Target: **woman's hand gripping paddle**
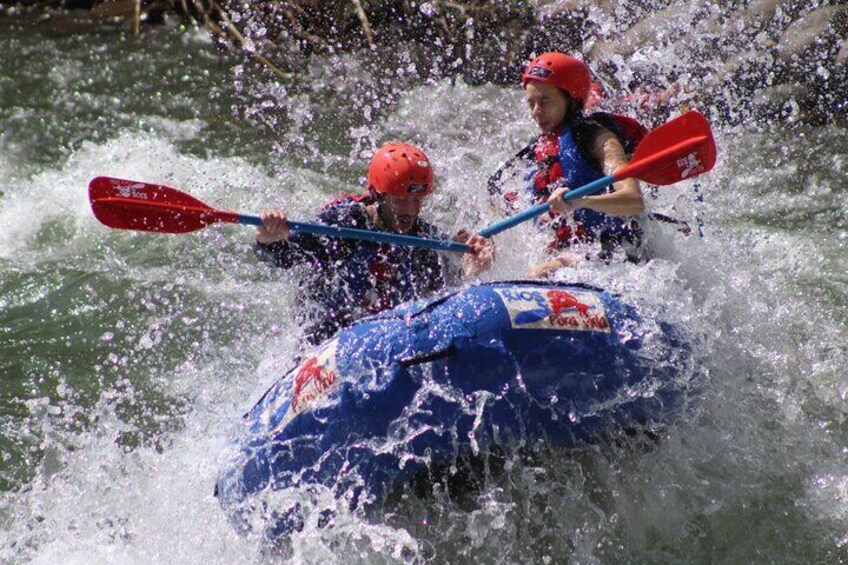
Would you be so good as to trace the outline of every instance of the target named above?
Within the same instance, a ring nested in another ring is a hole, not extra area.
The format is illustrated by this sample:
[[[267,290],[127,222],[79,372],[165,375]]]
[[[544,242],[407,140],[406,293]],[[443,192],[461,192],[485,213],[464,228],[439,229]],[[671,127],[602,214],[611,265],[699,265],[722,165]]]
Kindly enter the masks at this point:
[[[637,147],[629,164],[612,174],[565,193],[564,200],[569,201],[596,193],[615,182],[628,178],[636,178],[655,185],[668,185],[697,176],[712,169],[716,159],[716,149],[709,124],[703,115],[693,110],[649,132]],[[480,231],[480,236],[489,237],[547,212],[550,207],[548,203],[542,203],[494,224]]]
[[[216,223],[235,223],[260,226],[263,222],[259,217],[214,209],[197,199],[176,189],[165,186],[107,177],[96,177],[89,183],[89,198],[93,213],[100,222],[111,228],[166,233],[189,233]],[[429,239],[390,233],[317,224],[288,221],[290,231],[329,237],[338,237],[425,248],[441,251],[470,252],[469,246],[458,242]]]

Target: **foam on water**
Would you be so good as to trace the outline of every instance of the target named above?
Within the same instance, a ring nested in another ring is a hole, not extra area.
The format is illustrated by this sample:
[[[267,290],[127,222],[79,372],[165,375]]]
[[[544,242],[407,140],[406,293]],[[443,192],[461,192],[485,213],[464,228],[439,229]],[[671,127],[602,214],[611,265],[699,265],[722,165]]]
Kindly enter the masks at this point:
[[[191,276],[197,260],[165,269],[137,250],[149,243],[167,256],[194,255],[185,238],[108,231],[92,217],[87,198],[87,182],[94,176],[104,174],[181,186],[200,197],[242,205],[258,200],[253,192],[235,192],[232,187],[257,186],[265,177],[240,159],[204,160],[181,155],[168,141],[146,133],[126,133],[105,144],[86,143],[61,169],[45,171],[27,180],[27,190],[10,193],[0,203],[0,217],[8,229],[2,234],[3,257],[17,263],[55,263],[72,256],[80,269],[114,268],[114,276],[156,286],[168,283],[176,298],[160,300],[155,314],[125,321],[140,328],[129,345],[114,344],[141,358],[149,351],[154,370],[147,376],[162,393],[181,399],[185,406],[174,413],[146,405],[131,374],[105,386],[95,406],[79,405],[81,395],[70,390],[68,398],[32,400],[26,404],[31,414],[26,426],[42,456],[38,471],[22,493],[6,493],[3,506],[6,524],[2,553],[6,559],[32,559],[36,562],[199,562],[248,560],[262,548],[237,538],[212,495],[212,486],[227,442],[252,393],[268,383],[268,374],[258,375],[249,360],[263,354],[265,339],[246,336],[238,326],[222,354],[210,350],[208,340],[200,338],[200,352],[187,350],[181,359],[156,358],[158,346],[204,313],[190,310],[178,297],[193,291],[204,295],[209,314],[228,308],[237,313],[271,301],[284,316],[288,306],[258,283],[248,293],[236,276]],[[139,433],[125,415],[128,406],[174,427],[178,431],[164,434],[149,445],[129,446],[123,436]],[[133,365],[119,355],[102,358],[86,370],[93,382],[105,382],[110,371],[125,372]],[[207,246],[203,256],[216,256],[215,246],[248,234],[212,228],[209,236],[194,236],[195,245]],[[39,246],[38,240],[51,223],[60,223],[65,237],[52,237]],[[129,254],[119,265],[97,263],[105,255]],[[155,311],[156,301],[143,292],[139,305],[143,311],[146,299]],[[107,342],[113,338],[110,331],[99,337]],[[80,428],[80,414],[88,424]]]

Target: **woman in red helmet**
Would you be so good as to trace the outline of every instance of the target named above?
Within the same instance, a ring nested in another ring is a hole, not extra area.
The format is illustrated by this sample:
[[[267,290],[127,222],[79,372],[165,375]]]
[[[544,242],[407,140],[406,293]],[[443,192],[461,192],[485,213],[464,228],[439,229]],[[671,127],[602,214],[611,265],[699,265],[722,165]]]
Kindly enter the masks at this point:
[[[459,277],[474,277],[491,267],[494,249],[490,240],[475,235],[467,240],[473,251],[463,255],[461,268],[452,265],[433,250],[317,236],[299,233],[290,235],[285,212],[278,210],[262,213],[263,225],[258,228],[255,249],[260,259],[274,266],[288,268],[298,264],[307,265],[311,280],[302,286],[310,305],[304,315],[308,324],[307,337],[311,343],[318,343],[365,315],[375,313],[438,290]],[[347,196],[330,203],[317,216],[317,223],[350,228],[393,232],[434,239],[448,239],[439,229],[418,218],[424,201],[434,188],[434,175],[428,159],[421,149],[406,143],[390,143],[380,148],[371,160],[368,176],[368,192],[363,195]]]
[[[545,276],[562,267],[573,265],[577,256],[567,251],[577,243],[596,242],[601,246],[600,256],[608,260],[616,247],[633,247],[638,245],[639,230],[633,219],[644,211],[645,207],[638,181],[633,179],[619,181],[605,194],[585,197],[566,203],[562,197],[567,190],[578,187],[613,172],[628,163],[624,145],[625,136],[613,122],[592,116],[584,116],[583,109],[590,92],[592,83],[589,68],[581,61],[566,54],[553,52],[543,54],[533,60],[524,70],[522,82],[530,112],[540,131],[539,137],[520,155],[531,160],[535,168],[530,177],[533,181],[528,188],[531,204],[550,202],[552,213],[540,218],[539,223],[553,231],[554,238],[550,246],[556,256],[534,267],[533,276]]]

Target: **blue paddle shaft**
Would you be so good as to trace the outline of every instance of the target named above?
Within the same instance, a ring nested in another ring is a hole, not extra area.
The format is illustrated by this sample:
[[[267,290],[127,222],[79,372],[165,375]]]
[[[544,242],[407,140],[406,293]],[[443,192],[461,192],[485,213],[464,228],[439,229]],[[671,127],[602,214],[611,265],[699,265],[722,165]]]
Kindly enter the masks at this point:
[[[301,222],[288,221],[288,225],[291,231],[329,237],[349,238],[374,242],[409,246],[444,251],[448,251],[465,253],[471,251],[467,244],[451,241],[430,239],[391,233]],[[244,215],[239,215],[238,222],[242,224],[261,226],[263,221],[258,216]]]
[[[480,235],[488,238],[525,221],[536,217],[547,212],[550,208],[548,202],[531,207],[524,211],[503,220],[495,223],[479,232]],[[616,182],[614,176],[608,175],[568,192],[564,194],[563,199],[568,202],[582,197],[596,193],[605,187]]]

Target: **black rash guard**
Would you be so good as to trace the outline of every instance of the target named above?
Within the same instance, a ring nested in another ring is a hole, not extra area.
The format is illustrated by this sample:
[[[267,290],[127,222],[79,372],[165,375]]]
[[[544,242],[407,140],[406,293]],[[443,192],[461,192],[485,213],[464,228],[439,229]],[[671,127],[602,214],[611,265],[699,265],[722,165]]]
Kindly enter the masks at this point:
[[[342,238],[330,238],[295,232],[289,239],[269,244],[255,243],[255,250],[259,259],[275,267],[288,268],[298,265],[306,266],[306,279],[300,285],[300,298],[306,300],[299,317],[306,325],[307,339],[315,345],[362,317],[396,306],[404,301],[424,297],[459,279],[459,268],[446,260],[433,250],[385,244]],[[315,219],[322,224],[375,231],[379,230],[366,211],[367,200],[353,197],[329,204]],[[448,238],[434,226],[419,219],[407,235],[443,240]]]

